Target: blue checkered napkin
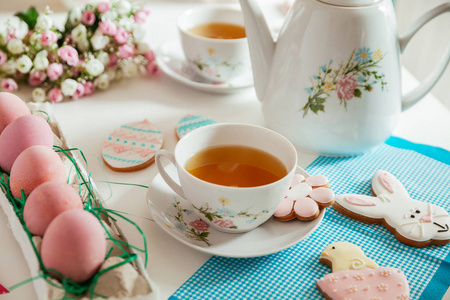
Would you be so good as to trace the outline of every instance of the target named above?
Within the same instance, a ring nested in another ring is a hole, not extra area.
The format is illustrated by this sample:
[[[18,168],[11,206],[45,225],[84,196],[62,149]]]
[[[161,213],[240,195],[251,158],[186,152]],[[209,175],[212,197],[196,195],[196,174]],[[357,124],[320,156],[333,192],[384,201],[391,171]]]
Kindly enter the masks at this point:
[[[362,247],[366,254],[380,265],[401,268],[409,280],[411,291],[411,299],[441,299],[450,284],[450,246],[432,246],[424,248],[412,248],[401,243],[386,229],[382,225],[362,223],[344,216],[329,208],[321,225],[309,238],[282,252],[259,258],[237,259],[213,257],[206,263],[186,282],[180,287],[170,299],[322,299],[314,281],[329,273],[330,269],[318,262],[319,255],[328,244],[337,241],[349,241]],[[391,138],[387,143],[373,152],[360,156],[344,158],[319,157],[306,170],[311,174],[322,174],[328,177],[332,188],[337,194],[346,193],[359,193],[371,195],[370,181],[376,170],[383,169],[393,174],[402,182],[413,198],[439,205],[450,211],[450,153],[444,150],[423,145],[417,145],[398,138]]]

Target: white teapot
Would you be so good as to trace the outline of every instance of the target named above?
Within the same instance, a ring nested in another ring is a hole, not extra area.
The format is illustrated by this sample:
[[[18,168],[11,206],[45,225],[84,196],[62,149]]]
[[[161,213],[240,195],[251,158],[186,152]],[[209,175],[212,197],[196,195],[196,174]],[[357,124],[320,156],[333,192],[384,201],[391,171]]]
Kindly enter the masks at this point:
[[[385,141],[392,133],[402,110],[414,104],[430,91],[444,71],[450,60],[450,47],[442,61],[423,83],[404,97],[401,93],[401,70],[399,56],[413,35],[426,23],[435,17],[450,10],[450,2],[441,5],[426,13],[413,24],[404,36],[398,38],[396,18],[391,0],[296,0],[289,12],[275,44],[260,9],[255,0],[240,0],[244,16],[252,62],[256,93],[262,104],[266,126],[284,135],[296,146],[303,151],[333,155],[353,155],[368,151]]]

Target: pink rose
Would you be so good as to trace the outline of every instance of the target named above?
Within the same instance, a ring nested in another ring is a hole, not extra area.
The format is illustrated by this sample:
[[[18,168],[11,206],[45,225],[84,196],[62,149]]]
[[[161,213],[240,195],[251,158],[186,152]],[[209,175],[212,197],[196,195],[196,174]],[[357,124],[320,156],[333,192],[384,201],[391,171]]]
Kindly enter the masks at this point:
[[[344,75],[337,84],[336,87],[338,98],[342,100],[343,99],[347,101],[353,98],[354,97],[354,93],[357,86],[357,82],[355,78],[353,76],[349,75]]]
[[[80,83],[78,83],[77,86],[77,88],[75,92],[72,97],[73,99],[77,99],[81,98],[84,94],[85,92],[84,85]]]
[[[92,82],[90,81],[89,81],[84,84],[84,95],[87,95],[85,96],[92,94],[94,91],[94,86]]]
[[[155,59],[155,55],[153,51],[152,50],[148,50],[150,51],[147,51],[144,55],[146,59],[150,62],[153,62]]]
[[[96,19],[95,16],[94,12],[91,10],[85,10],[82,14],[81,18],[81,22],[87,26],[90,26],[94,24]]]
[[[119,59],[116,53],[111,53],[109,56],[108,68],[109,67],[113,67],[117,66]]]
[[[51,45],[57,41],[57,37],[56,33],[50,30],[44,30],[46,31],[42,32],[41,38],[40,40],[42,45],[46,46],[50,46]]]
[[[47,74],[50,80],[53,81],[57,79],[61,76],[63,72],[63,68],[62,64],[55,63],[51,63],[47,68]]]
[[[57,88],[54,88],[49,91],[48,95],[51,102],[61,102],[63,100],[63,96],[61,90]]]
[[[110,20],[105,20],[107,21],[101,22],[99,23],[99,27],[102,33],[105,34],[112,36],[116,35],[117,27],[115,24],[115,23]]]
[[[135,22],[138,24],[142,24],[146,22],[146,20],[150,13],[150,11],[149,9],[144,7],[135,13],[134,18]]]
[[[134,48],[131,46],[127,44],[118,47],[118,54],[119,58],[129,58],[133,56],[134,52]]]
[[[119,28],[114,36],[115,39],[118,44],[123,44],[127,42],[129,37],[129,33],[124,29],[123,28]]]
[[[62,60],[67,62],[68,65],[72,66],[76,66],[78,62],[78,53],[76,49],[70,46],[65,46],[59,49],[58,50],[58,55]]]
[[[1,49],[0,52],[0,65],[4,64],[7,60],[7,58],[8,58],[6,53],[4,53]]]
[[[151,62],[146,65],[146,71],[148,75],[159,75],[160,73],[160,71],[156,63],[152,62]]]
[[[97,7],[97,11],[102,14],[105,13],[111,9],[111,4],[108,2],[100,2]]]
[[[46,78],[47,76],[45,72],[41,70],[33,69],[30,73],[29,75],[28,82],[31,86],[37,86],[43,82]]]
[[[208,230],[209,226],[208,224],[201,220],[196,220],[189,223],[189,225],[195,229],[200,232],[204,232]]]
[[[222,228],[229,228],[235,226],[232,220],[228,219],[224,220],[220,219],[218,219],[214,221],[215,224]]]
[[[2,79],[0,83],[1,90],[5,92],[12,92],[18,89],[18,86],[15,80],[10,78],[4,78],[6,79]]]

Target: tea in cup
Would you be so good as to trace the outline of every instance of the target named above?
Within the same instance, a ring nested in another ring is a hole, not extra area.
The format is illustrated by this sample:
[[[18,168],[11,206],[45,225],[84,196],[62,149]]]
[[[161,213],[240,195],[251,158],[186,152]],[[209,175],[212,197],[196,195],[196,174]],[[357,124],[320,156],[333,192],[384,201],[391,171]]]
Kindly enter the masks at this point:
[[[245,232],[253,229],[260,225],[270,218],[286,195],[295,172],[297,163],[297,153],[295,147],[283,136],[271,130],[258,126],[242,124],[215,124],[196,129],[185,136],[178,142],[173,155],[165,150],[158,150],[155,160],[157,167],[162,177],[171,189],[189,202],[193,211],[197,216],[216,230],[233,233]],[[176,166],[180,184],[174,181],[166,172],[161,161],[163,157],[167,158]]]
[[[251,72],[251,66],[248,46],[242,13],[239,9],[218,5],[211,5],[188,10],[181,14],[178,19],[178,25],[183,51],[187,60],[192,66],[195,71],[205,79],[214,82],[224,82],[241,75],[246,72]]]

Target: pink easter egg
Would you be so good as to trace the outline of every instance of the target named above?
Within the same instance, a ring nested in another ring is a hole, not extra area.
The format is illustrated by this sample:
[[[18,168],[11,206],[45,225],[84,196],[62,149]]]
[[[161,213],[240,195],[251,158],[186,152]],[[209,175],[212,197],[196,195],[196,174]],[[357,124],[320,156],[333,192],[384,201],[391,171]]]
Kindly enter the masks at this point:
[[[30,232],[35,235],[43,236],[48,226],[54,218],[63,212],[72,209],[82,209],[83,207],[82,201],[76,190],[71,186],[64,182],[54,181],[49,181],[41,184],[32,191],[26,201],[23,212],[24,220]]]
[[[63,212],[57,216],[49,225],[44,235],[41,246],[41,256],[44,266],[48,269],[53,269],[60,273],[65,277],[69,278],[75,282],[81,283],[91,278],[98,270],[105,258],[106,254],[106,240],[104,234],[104,230],[99,221],[94,215],[84,210],[74,209]]]
[[[65,166],[56,152],[42,145],[38,145],[27,148],[17,158],[12,167],[10,175],[10,184],[12,196],[21,198],[21,191],[22,189],[27,196],[37,187],[44,182],[51,181],[66,182]]]
[[[5,128],[0,136],[0,168],[6,172],[10,172],[14,162],[21,152],[30,147],[36,145],[43,145],[50,149],[53,147],[53,134],[51,129],[47,122],[40,117],[33,115],[26,115],[15,120]]]
[[[15,95],[11,93],[5,92],[1,92],[0,95],[0,133],[11,123],[16,119],[22,116],[31,114],[29,109],[24,102],[20,98]]]

